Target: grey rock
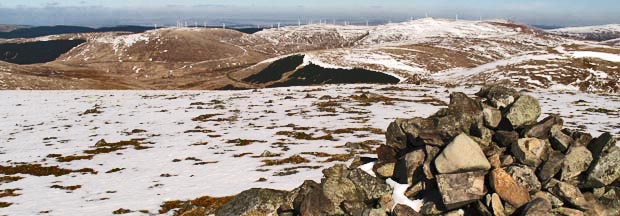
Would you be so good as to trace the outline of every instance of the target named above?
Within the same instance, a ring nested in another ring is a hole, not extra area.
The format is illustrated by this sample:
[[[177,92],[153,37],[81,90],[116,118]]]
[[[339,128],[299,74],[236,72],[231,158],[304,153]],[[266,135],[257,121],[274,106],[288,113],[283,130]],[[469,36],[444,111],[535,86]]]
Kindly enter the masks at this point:
[[[534,97],[525,95],[520,97],[515,101],[506,114],[506,118],[514,128],[521,128],[527,125],[534,124],[537,120],[541,113],[541,109],[539,103]]]
[[[564,152],[566,152],[570,146],[574,143],[574,140],[569,136],[563,133],[561,129],[562,125],[554,125],[551,129],[551,140],[550,138],[552,148],[559,151]]]
[[[247,190],[237,195],[229,202],[223,205],[216,213],[217,216],[238,215],[243,215],[250,212],[254,213],[267,215],[272,214],[276,214],[279,207],[286,202],[285,198],[290,192],[270,189],[261,189],[256,188]]]
[[[561,176],[560,180],[565,181],[575,178],[588,169],[589,166],[593,159],[592,155],[588,149],[584,147],[574,147],[569,150],[565,158],[562,163]]]
[[[539,166],[542,162],[543,157],[548,147],[546,142],[543,140],[535,138],[523,138],[518,140],[517,144],[513,144],[511,150],[515,158],[521,163],[535,168]]]
[[[575,132],[571,134],[571,136],[574,140],[575,141],[573,145],[580,146],[587,146],[593,139],[592,135],[588,133],[580,132]]]
[[[478,124],[472,128],[470,132],[472,137],[471,138],[473,139],[482,146],[487,147],[491,146],[493,135],[493,130],[489,129],[483,125],[482,124]]]
[[[541,198],[537,198],[526,204],[522,211],[520,215],[525,216],[548,216],[552,209],[552,205],[546,200]]]
[[[484,125],[490,128],[497,128],[499,125],[502,119],[502,114],[500,110],[489,106],[483,106]]]
[[[382,179],[376,178],[370,175],[362,170],[358,169],[354,169],[349,172],[348,178],[356,184],[356,188],[359,192],[363,200],[376,200],[387,194],[391,194],[392,190],[390,186],[385,183]]]
[[[326,215],[333,214],[335,210],[333,206],[331,201],[325,195],[321,186],[317,183],[313,181],[305,181],[297,190],[297,194],[293,201],[293,206],[297,214],[302,215]]]
[[[524,136],[525,137],[532,138],[547,139],[549,136],[551,132],[552,126],[557,125],[561,127],[563,125],[563,121],[559,115],[553,114],[552,114],[534,125],[525,130],[523,134]]]
[[[606,192],[599,200],[599,202],[606,210],[607,215],[620,215],[620,188],[614,187]]]
[[[401,126],[404,120],[402,119],[397,119],[397,120],[389,124],[389,125],[386,132],[386,145],[397,149],[405,149],[407,146],[407,136],[403,130],[402,130]]]
[[[488,102],[497,108],[504,108],[510,106],[520,95],[516,90],[502,86],[496,85],[483,86],[480,91],[476,95],[483,98],[487,98]]]
[[[494,141],[499,145],[503,147],[510,147],[518,142],[519,138],[519,134],[517,132],[513,131],[496,131],[494,135],[493,140]]]
[[[447,209],[455,209],[476,201],[483,197],[486,193],[485,180],[486,171],[474,171],[476,172],[471,172],[452,174],[445,174],[437,175],[437,184],[442,197],[443,203]]]
[[[467,135],[463,133],[459,135],[439,154],[435,160],[435,165],[439,173],[448,174],[472,171],[489,170],[491,166],[479,145]]]
[[[397,158],[397,154],[396,149],[387,145],[380,145],[376,150],[376,154],[380,162],[388,162],[386,163],[392,162],[396,162]]]
[[[520,166],[516,165],[514,166],[510,166],[505,169],[517,183],[523,186],[527,189],[530,194],[533,194],[541,189],[542,186],[535,173],[534,170],[529,167],[525,166]]]
[[[552,206],[557,208],[558,207],[564,206],[564,202],[560,199],[554,195],[548,192],[544,191],[538,191],[540,192],[536,192],[533,196],[533,198],[542,198],[548,201]]]
[[[603,187],[609,185],[615,181],[620,177],[620,147],[614,146],[602,155],[599,160],[592,164],[588,171],[586,183],[585,185],[589,187]]]
[[[570,184],[563,182],[558,182],[551,190],[550,192],[555,195],[561,198],[571,204],[575,206],[581,210],[587,210],[590,206],[590,205],[587,201],[584,196],[578,188]]]
[[[376,163],[374,167],[373,166],[373,171],[380,177],[385,178],[389,178],[393,176],[394,174],[395,167],[395,163],[391,162],[392,163]]]
[[[608,132],[601,134],[598,138],[594,139],[590,144],[588,144],[587,148],[591,151],[594,158],[597,159],[603,154],[603,152],[614,146],[616,141],[614,137]]]
[[[542,182],[546,181],[550,179],[554,176],[561,170],[563,161],[564,161],[565,155],[562,153],[558,151],[552,151],[549,155],[548,159],[546,160],[542,166],[538,171],[538,176]]]
[[[432,166],[433,161],[435,158],[440,152],[440,148],[439,148],[435,146],[434,146],[429,145],[425,146],[425,151],[426,157],[424,162],[423,169],[426,179],[430,180],[434,179],[434,174],[431,164]]]
[[[514,163],[514,158],[510,155],[504,155],[500,158],[501,162],[501,167],[503,167],[511,165]]]
[[[426,155],[423,149],[419,149],[408,153],[404,155],[397,161],[394,176],[396,181],[402,184],[407,184],[412,185],[422,180],[423,178],[423,166],[425,159]]]

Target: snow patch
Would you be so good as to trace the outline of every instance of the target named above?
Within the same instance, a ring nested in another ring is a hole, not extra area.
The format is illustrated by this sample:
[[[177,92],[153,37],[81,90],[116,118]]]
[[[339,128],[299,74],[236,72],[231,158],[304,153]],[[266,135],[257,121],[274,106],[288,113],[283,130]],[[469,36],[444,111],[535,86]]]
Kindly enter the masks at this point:
[[[391,179],[386,179],[386,183],[393,188],[393,191],[392,198],[395,203],[392,208],[393,210],[396,205],[400,204],[408,206],[418,212],[419,212],[423,204],[423,200],[410,200],[407,196],[406,198],[405,193],[409,186],[408,184],[400,184]]]
[[[577,51],[572,53],[572,57],[575,58],[598,58],[607,61],[616,62],[620,62],[620,55],[613,54],[601,52],[587,51]]]

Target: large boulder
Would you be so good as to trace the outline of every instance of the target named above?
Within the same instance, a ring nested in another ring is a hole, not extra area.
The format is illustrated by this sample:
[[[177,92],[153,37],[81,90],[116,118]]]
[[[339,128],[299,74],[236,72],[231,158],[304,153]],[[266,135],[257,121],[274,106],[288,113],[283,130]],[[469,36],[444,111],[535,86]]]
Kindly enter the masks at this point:
[[[458,208],[478,200],[486,195],[485,179],[486,171],[477,171],[473,172],[469,172],[453,174],[445,174],[437,175],[437,184],[441,193],[444,206],[449,210]]]
[[[544,154],[546,153],[548,147],[546,142],[543,140],[535,138],[522,138],[524,139],[519,139],[517,143],[512,145],[511,151],[518,161],[523,164],[536,168],[542,163]]]
[[[386,145],[393,148],[398,149],[405,149],[407,146],[407,136],[401,127],[401,126],[405,120],[403,119],[397,119],[397,120],[389,124],[389,125],[386,131]]]
[[[570,180],[578,176],[582,173],[587,170],[589,166],[593,159],[591,152],[587,148],[583,147],[576,147],[570,149],[567,154],[563,161],[561,171],[561,176],[560,180],[565,181]]]
[[[520,97],[511,106],[506,114],[506,118],[512,127],[517,128],[521,128],[527,125],[535,124],[537,120],[541,113],[541,109],[539,103],[534,97],[525,95]]]
[[[494,190],[501,198],[509,203],[513,206],[517,208],[529,202],[530,201],[530,197],[527,189],[519,184],[506,172],[502,169],[497,168],[492,170],[489,176],[489,182],[491,186]]]
[[[437,157],[435,160],[435,165],[438,172],[442,174],[446,174],[466,172],[472,171],[489,170],[491,166],[488,161],[485,155],[478,144],[466,134],[463,133],[459,135],[449,144],[445,148]]]
[[[297,215],[326,215],[334,213],[334,208],[330,200],[325,195],[321,186],[317,183],[313,181],[305,181],[304,184],[297,189],[297,194],[293,201],[293,207]]]
[[[609,185],[615,181],[620,178],[620,147],[614,146],[601,156],[600,159],[590,166],[590,168],[587,173],[586,186],[589,187],[603,187]]]
[[[245,215],[249,216],[254,215],[265,215],[276,214],[278,208],[287,201],[288,193],[290,192],[270,189],[263,189],[255,188],[243,192],[234,197],[231,201],[225,204],[217,211],[216,216],[240,215]]]

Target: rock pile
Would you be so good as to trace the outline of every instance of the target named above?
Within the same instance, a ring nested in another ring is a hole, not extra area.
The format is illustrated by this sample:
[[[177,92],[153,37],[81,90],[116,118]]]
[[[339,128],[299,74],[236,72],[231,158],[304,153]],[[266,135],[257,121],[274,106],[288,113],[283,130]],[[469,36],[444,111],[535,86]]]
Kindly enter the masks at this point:
[[[476,95],[480,98],[474,99],[462,93],[451,93],[449,106],[426,118],[398,119],[387,127],[386,142],[377,149],[377,157],[372,168],[376,177],[356,167],[369,161],[359,158],[349,167],[340,165],[324,170],[324,177],[321,182],[307,181],[300,187],[290,192],[261,189],[253,189],[242,193],[221,208],[216,215],[258,215],[276,213],[282,215],[494,215],[620,215],[620,148],[615,145],[615,139],[607,132],[596,138],[587,133],[563,128],[563,121],[558,115],[551,115],[540,121],[541,109],[536,99],[512,89],[499,86],[485,86]],[[404,195],[411,200],[422,200],[421,208],[403,204],[385,180],[407,186]]]

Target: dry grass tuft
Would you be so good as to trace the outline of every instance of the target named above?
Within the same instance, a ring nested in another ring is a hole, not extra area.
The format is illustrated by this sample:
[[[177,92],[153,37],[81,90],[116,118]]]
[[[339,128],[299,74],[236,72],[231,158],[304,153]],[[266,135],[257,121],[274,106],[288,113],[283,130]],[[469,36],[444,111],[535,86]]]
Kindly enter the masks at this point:
[[[9,166],[4,166],[0,165],[0,174],[8,175],[21,174],[26,174],[36,176],[52,176],[50,175],[59,176],[66,175],[72,173],[86,173],[97,174],[97,172],[90,168],[85,168],[77,170],[66,169],[55,166],[45,167],[39,164],[19,164],[21,165]]]
[[[283,159],[277,159],[273,160],[269,159],[262,160],[261,162],[265,163],[264,164],[263,166],[272,166],[286,164],[296,164],[307,163],[311,161],[307,159],[298,155],[293,155],[293,156]]]

